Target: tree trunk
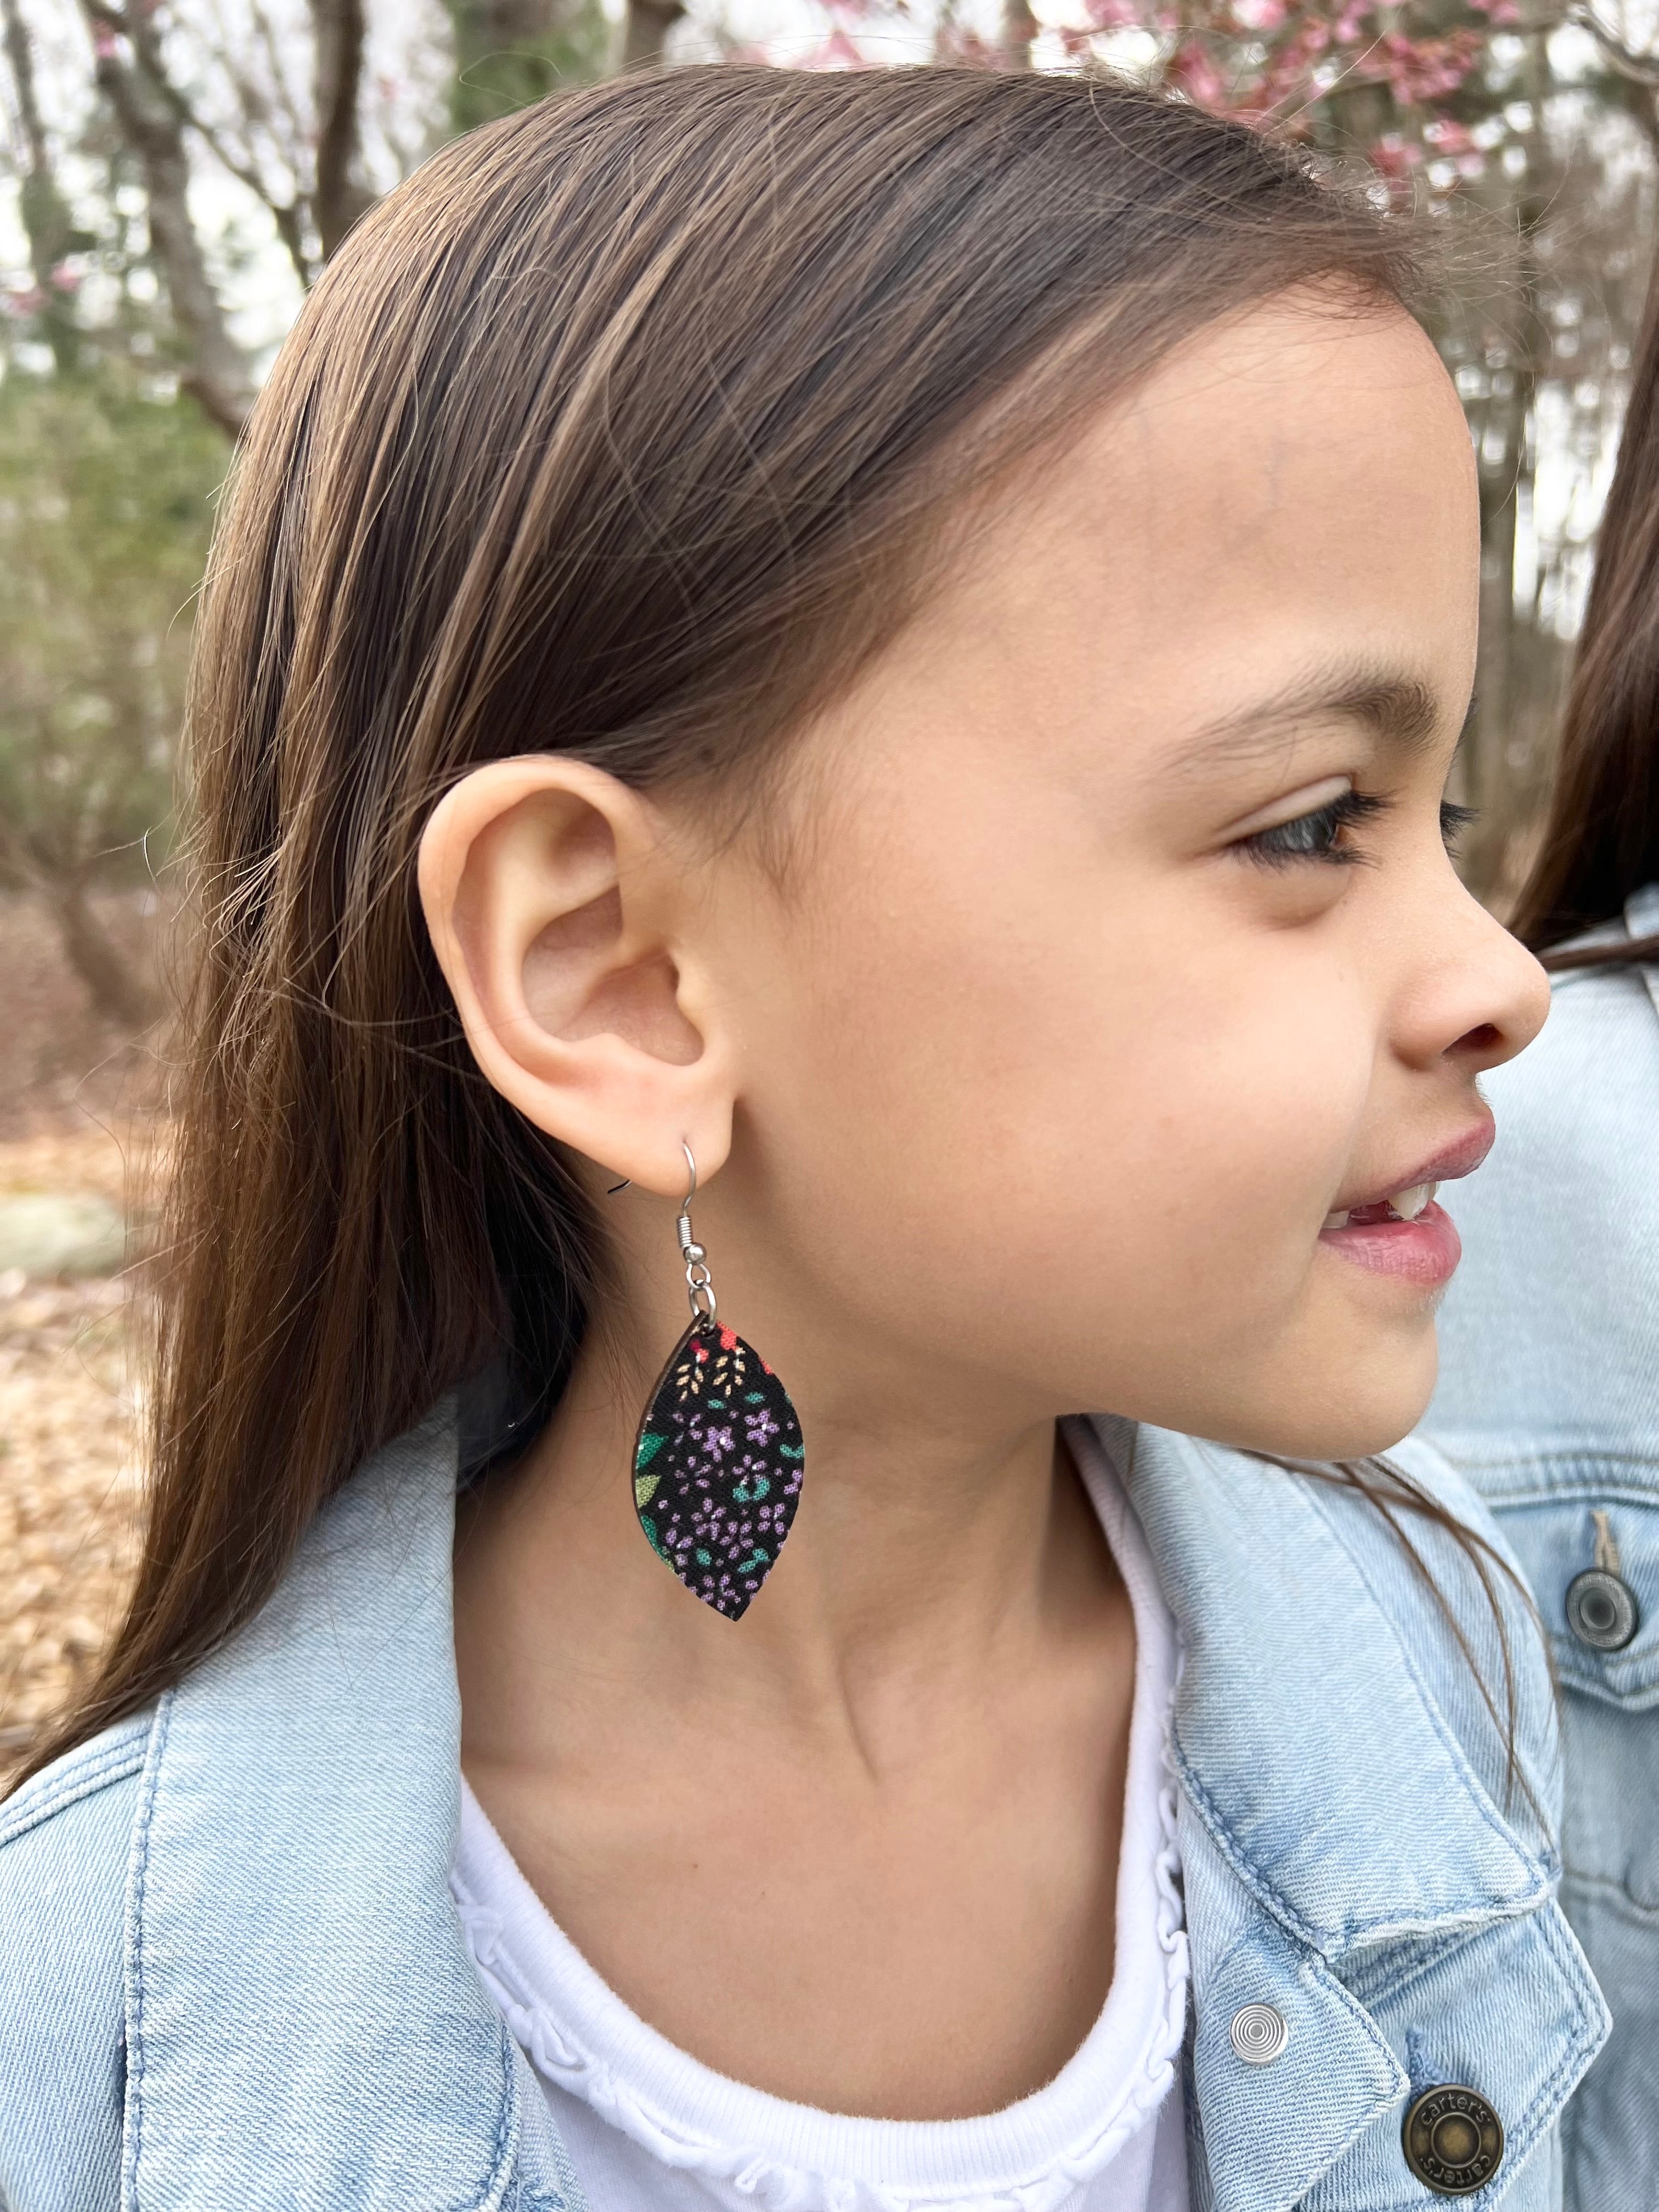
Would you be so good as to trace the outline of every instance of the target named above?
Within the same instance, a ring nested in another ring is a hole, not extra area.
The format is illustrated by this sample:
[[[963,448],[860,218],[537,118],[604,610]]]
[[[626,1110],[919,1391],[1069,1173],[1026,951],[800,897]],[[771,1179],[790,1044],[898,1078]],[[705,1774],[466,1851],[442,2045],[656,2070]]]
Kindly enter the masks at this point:
[[[254,386],[249,362],[231,335],[222,303],[214,289],[188,209],[190,168],[182,120],[159,73],[161,66],[152,33],[143,35],[135,17],[133,59],[126,60],[100,9],[88,4],[88,12],[95,45],[97,82],[110,101],[123,137],[140,163],[147,198],[151,246],[163,276],[187,360],[180,381],[213,421],[233,437],[239,435],[253,405]]]
[[[373,203],[374,196],[355,174],[359,149],[358,106],[366,30],[363,0],[311,0],[315,46],[315,88],[318,128],[313,211],[325,260],[330,258],[351,227]]]
[[[624,72],[662,66],[668,33],[685,11],[682,0],[629,0],[625,19],[623,58]]]
[[[532,104],[562,87],[598,80],[611,66],[612,33],[599,0],[447,0],[454,34],[456,75],[451,97],[452,125],[459,134]]]
[[[1000,20],[1000,46],[1003,68],[1012,70],[1029,70],[1032,66],[1032,49],[1039,27],[1028,0],[1003,0]]]
[[[59,373],[71,373],[78,362],[80,340],[71,296],[61,285],[62,262],[76,240],[73,222],[52,169],[47,138],[36,98],[33,45],[17,0],[0,0],[0,23],[13,88],[25,166],[20,182],[20,210],[27,236],[34,287],[42,298],[37,321]]]
[[[149,1028],[160,1015],[161,1002],[104,927],[89,900],[83,880],[73,877],[40,883],[40,889],[56,922],[66,957],[88,991],[99,1013],[135,1032]]]

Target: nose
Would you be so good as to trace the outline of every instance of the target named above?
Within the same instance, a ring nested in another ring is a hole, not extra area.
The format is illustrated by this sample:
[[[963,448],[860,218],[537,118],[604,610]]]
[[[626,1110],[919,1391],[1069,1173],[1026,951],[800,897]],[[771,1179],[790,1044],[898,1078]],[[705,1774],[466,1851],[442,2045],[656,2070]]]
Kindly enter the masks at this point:
[[[1422,1065],[1446,1061],[1470,1079],[1513,1058],[1535,1038],[1547,1015],[1550,1000],[1548,979],[1537,960],[1462,886],[1455,883],[1447,908],[1438,914],[1424,989],[1415,994],[1401,1042],[1408,1057]]]

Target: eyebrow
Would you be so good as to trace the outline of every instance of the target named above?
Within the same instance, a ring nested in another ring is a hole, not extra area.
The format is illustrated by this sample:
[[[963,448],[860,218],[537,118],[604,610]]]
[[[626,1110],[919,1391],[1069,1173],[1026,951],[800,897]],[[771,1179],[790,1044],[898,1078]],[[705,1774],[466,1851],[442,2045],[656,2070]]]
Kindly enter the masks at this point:
[[[1413,755],[1424,752],[1432,743],[1444,719],[1442,699],[1431,685],[1407,672],[1353,665],[1314,670],[1271,696],[1206,725],[1180,752],[1175,766],[1192,773],[1255,760],[1281,745],[1301,727],[1344,720],[1365,729],[1389,750]]]

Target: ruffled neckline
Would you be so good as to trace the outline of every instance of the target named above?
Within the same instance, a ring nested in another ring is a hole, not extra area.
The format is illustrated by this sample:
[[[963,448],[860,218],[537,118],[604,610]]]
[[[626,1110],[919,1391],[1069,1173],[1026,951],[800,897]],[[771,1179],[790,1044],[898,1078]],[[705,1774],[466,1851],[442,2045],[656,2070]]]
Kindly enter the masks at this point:
[[[450,1883],[467,1946],[509,2029],[544,2082],[581,2102],[662,2162],[726,2183],[768,2212],[1057,2212],[1149,2124],[1172,2087],[1184,2030],[1188,1970],[1176,1832],[1176,1796],[1166,1754],[1168,1721],[1179,1663],[1176,1634],[1139,1522],[1094,1431],[1082,1421],[1066,1424],[1067,1439],[1129,1590],[1137,1632],[1137,1663],[1117,1901],[1117,1971],[1102,2012],[1080,2047],[1049,2084],[997,2112],[956,2121],[901,2122],[830,2113],[769,2094],[714,2072],[656,2033],[613,1992],[547,1912],[463,1779],[460,1830]]]

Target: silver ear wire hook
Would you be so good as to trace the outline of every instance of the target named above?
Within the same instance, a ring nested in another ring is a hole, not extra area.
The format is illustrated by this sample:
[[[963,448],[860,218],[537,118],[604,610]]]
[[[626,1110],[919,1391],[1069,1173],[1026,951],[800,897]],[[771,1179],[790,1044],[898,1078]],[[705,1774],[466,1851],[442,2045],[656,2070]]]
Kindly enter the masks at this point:
[[[713,1326],[716,1319],[717,1304],[704,1248],[694,1238],[690,1211],[697,1189],[697,1173],[695,1158],[688,1141],[682,1139],[682,1150],[689,1164],[690,1185],[677,1221],[677,1233],[682,1255],[686,1263],[685,1276],[693,1320]]]

